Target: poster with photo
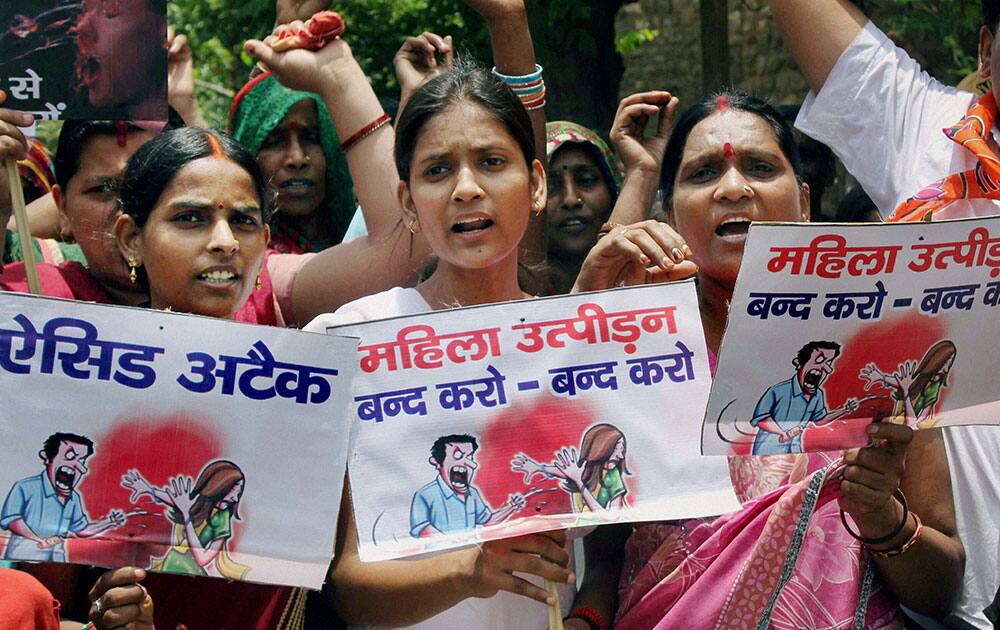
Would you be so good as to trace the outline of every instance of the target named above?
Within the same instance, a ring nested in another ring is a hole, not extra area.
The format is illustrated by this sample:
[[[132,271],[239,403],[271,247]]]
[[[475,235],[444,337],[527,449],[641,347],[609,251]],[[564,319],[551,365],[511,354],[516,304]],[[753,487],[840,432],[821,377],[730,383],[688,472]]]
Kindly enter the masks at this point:
[[[21,0],[0,3],[0,86],[8,95],[5,107],[31,112],[37,120],[82,119],[121,119],[145,121],[166,121],[167,115],[166,0]]]

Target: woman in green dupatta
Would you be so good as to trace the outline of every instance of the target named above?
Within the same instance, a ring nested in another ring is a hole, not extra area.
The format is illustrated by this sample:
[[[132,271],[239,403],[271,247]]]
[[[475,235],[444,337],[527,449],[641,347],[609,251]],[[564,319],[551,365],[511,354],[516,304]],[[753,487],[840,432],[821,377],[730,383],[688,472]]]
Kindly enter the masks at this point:
[[[354,192],[346,158],[340,148],[340,143],[326,107],[319,95],[286,89],[267,72],[249,81],[236,96],[230,114],[230,130],[233,137],[257,156],[276,210],[272,219],[270,248],[285,253],[302,253],[317,252],[341,242],[356,208]]]

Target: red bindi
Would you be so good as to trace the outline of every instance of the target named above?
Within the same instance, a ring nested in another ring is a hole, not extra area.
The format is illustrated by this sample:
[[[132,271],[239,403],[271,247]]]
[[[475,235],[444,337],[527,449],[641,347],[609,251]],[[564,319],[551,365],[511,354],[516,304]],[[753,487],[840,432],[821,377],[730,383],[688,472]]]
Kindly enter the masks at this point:
[[[289,124],[289,129],[292,131],[296,131],[298,127],[298,123],[295,121],[290,121]]]
[[[117,143],[120,148],[124,148],[127,146],[128,132],[128,123],[125,121],[116,121],[115,125],[117,133],[116,135]]]
[[[224,210],[225,208],[224,204],[220,202],[218,205],[218,209],[220,210]]]
[[[723,147],[724,153],[724,157],[727,159],[731,159],[734,155],[734,150],[732,144],[728,142],[725,142]]]

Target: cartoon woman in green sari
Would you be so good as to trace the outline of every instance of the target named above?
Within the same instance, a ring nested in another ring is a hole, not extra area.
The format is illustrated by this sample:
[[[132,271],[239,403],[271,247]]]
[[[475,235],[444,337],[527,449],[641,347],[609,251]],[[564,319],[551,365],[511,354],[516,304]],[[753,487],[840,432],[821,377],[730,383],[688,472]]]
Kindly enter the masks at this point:
[[[148,483],[137,470],[132,470],[122,477],[122,485],[132,490],[131,502],[135,503],[140,496],[146,495],[168,507],[164,514],[173,525],[172,546],[163,557],[153,559],[149,568],[153,570],[202,576],[210,575],[235,580],[244,580],[250,568],[231,560],[228,551],[228,541],[232,535],[232,519],[239,520],[238,507],[245,484],[243,472],[236,464],[227,460],[218,460],[205,465],[195,482],[190,476],[179,475],[171,479],[168,488],[157,488]]]
[[[603,423],[590,427],[582,438],[579,451],[574,447],[565,447],[556,452],[556,460],[548,464],[542,464],[519,452],[511,461],[512,471],[523,473],[525,484],[529,483],[537,473],[548,479],[561,479],[563,489],[570,494],[575,512],[591,511],[598,512],[626,507],[626,495],[628,491],[623,476],[629,474],[625,461],[626,443],[624,434],[614,425]]]
[[[948,378],[957,354],[956,346],[949,340],[940,340],[928,349],[919,363],[912,360],[902,363],[896,371],[891,374],[882,373],[872,362],[860,371],[860,377],[866,381],[865,390],[876,384],[891,390],[894,403],[891,419],[893,423],[906,425],[915,428],[931,428],[938,422],[935,414],[939,404],[942,389],[948,386]]]

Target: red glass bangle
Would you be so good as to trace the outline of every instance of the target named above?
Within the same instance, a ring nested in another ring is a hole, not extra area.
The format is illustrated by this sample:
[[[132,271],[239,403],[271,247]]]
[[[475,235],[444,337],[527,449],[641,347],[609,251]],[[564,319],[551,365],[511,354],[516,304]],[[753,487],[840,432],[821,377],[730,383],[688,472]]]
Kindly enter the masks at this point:
[[[372,134],[383,126],[389,123],[390,119],[388,114],[383,113],[382,115],[361,129],[341,144],[340,148],[342,152],[346,152],[362,140]]]
[[[572,610],[566,619],[577,618],[581,619],[587,622],[592,629],[601,630],[609,630],[609,627],[603,616],[595,609],[588,607],[582,607]]]
[[[901,555],[908,551],[920,538],[923,530],[923,525],[917,514],[911,512],[916,525],[915,531],[907,541],[899,547],[894,549],[881,551],[868,549],[874,556],[880,558],[889,558]]]

